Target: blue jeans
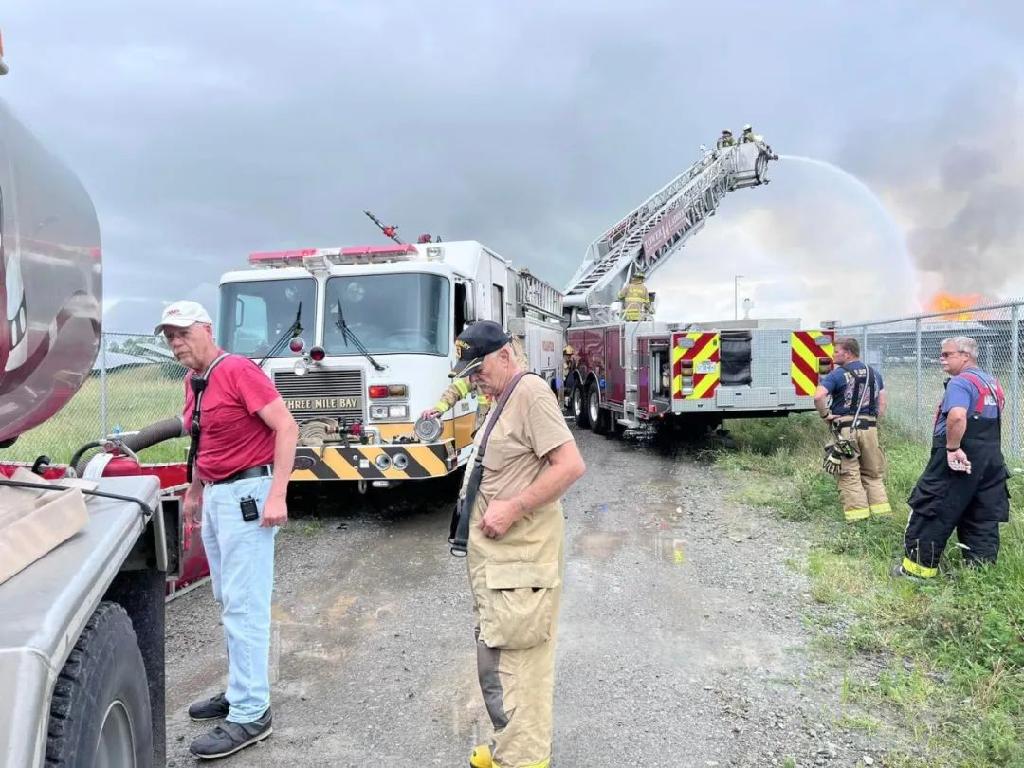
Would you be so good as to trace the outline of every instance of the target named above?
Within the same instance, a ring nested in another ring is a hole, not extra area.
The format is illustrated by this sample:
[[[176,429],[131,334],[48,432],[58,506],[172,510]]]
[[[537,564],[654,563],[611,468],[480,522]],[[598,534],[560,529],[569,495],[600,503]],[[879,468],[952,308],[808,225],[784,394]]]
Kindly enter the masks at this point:
[[[252,722],[261,716],[270,704],[268,669],[275,538],[278,527],[261,528],[259,520],[247,522],[242,519],[240,500],[249,495],[256,501],[261,514],[271,485],[271,477],[259,477],[226,484],[209,485],[204,488],[202,537],[209,562],[214,599],[220,604],[228,654],[228,685],[226,694],[231,707],[226,720],[238,723]]]

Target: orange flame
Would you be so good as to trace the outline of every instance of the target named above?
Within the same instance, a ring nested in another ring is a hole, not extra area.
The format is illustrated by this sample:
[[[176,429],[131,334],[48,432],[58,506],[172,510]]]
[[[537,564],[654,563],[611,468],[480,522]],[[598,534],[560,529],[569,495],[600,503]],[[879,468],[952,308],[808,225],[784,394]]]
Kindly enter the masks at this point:
[[[945,292],[938,292],[928,301],[927,308],[928,312],[942,312],[945,319],[967,320],[972,319],[971,308],[983,304],[985,300],[982,294],[976,293],[959,295]]]

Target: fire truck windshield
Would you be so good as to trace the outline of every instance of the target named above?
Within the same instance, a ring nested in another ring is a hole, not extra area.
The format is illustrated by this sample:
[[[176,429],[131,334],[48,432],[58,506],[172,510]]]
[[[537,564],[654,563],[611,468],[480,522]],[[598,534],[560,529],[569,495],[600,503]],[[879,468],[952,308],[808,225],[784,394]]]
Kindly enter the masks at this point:
[[[331,277],[327,282],[325,299],[326,319],[322,343],[328,355],[360,355],[361,351],[351,338],[353,334],[370,354],[413,354],[448,355],[451,329],[449,310],[449,282],[444,276],[422,273],[394,273],[386,274]],[[338,317],[339,305],[350,335],[344,334]]]
[[[294,279],[227,283],[221,285],[220,315],[217,330],[218,342],[226,351],[254,358],[261,358],[268,353],[279,338],[294,323],[300,302],[302,307],[300,320],[309,340],[315,317],[316,297],[316,282],[312,279],[298,278]],[[293,357],[285,344],[277,357]]]

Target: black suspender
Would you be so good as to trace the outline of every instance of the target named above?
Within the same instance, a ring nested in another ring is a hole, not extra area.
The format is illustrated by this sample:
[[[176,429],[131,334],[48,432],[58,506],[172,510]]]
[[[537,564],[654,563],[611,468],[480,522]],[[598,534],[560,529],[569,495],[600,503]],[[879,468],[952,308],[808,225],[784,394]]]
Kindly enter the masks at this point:
[[[190,378],[190,384],[194,397],[194,404],[191,421],[190,433],[191,441],[187,462],[187,480],[190,484],[193,479],[193,469],[197,457],[200,435],[201,404],[202,398],[214,369],[221,361],[228,357],[228,353],[223,353],[212,362],[202,377],[194,375]]]

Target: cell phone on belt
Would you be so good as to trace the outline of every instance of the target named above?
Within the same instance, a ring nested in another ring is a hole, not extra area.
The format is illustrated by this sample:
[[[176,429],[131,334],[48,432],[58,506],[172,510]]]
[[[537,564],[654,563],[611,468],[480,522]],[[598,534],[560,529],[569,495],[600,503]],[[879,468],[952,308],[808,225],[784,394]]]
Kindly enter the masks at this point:
[[[259,511],[256,501],[250,496],[242,498],[240,504],[243,520],[247,522],[256,521],[259,517]]]

